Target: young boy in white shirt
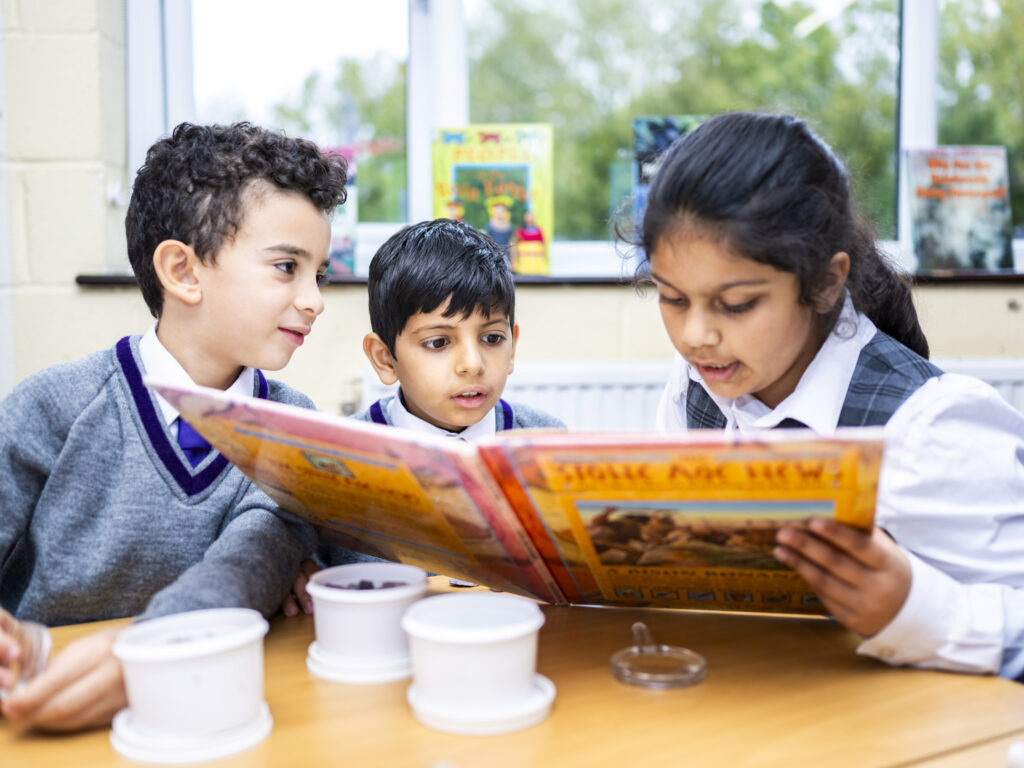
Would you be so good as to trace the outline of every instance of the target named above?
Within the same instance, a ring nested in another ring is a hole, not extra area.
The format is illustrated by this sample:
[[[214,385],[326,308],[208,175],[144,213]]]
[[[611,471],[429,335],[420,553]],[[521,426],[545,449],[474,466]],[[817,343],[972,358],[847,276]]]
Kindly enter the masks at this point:
[[[492,238],[462,221],[439,219],[408,226],[389,238],[376,253],[369,268],[368,289],[372,332],[364,338],[364,351],[384,385],[399,384],[398,393],[380,399],[352,418],[474,442],[512,428],[565,428],[562,421],[529,406],[507,402],[501,398],[507,376],[512,372],[518,332],[514,319],[514,282],[504,250]],[[319,559],[331,565],[378,559],[333,545],[320,548]],[[310,575],[319,566],[309,559],[303,565],[303,574]],[[305,609],[311,612],[311,600],[301,597]]]
[[[562,421],[529,406],[510,403],[501,398],[507,376],[512,372],[519,329],[514,320],[515,293],[512,275],[503,249],[485,234],[463,222],[440,218],[403,228],[382,245],[369,265],[368,290],[372,332],[365,337],[363,349],[383,384],[399,384],[398,393],[379,400],[353,418],[475,441],[509,429],[547,427],[564,428]]]

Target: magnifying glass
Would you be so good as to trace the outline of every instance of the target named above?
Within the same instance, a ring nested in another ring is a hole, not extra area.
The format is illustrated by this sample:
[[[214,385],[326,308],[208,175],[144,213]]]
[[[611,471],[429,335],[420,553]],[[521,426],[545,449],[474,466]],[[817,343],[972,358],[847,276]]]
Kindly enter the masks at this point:
[[[651,689],[666,689],[689,686],[699,683],[706,675],[707,665],[703,656],[687,648],[656,643],[644,622],[636,622],[631,626],[635,644],[614,653],[610,660],[611,671],[614,677],[622,682]]]

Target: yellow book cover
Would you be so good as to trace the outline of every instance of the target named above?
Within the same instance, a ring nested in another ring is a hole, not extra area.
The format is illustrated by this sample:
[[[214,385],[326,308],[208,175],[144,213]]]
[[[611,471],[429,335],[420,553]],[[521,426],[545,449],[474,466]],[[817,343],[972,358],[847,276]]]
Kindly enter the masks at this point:
[[[864,530],[872,526],[883,447],[881,428],[846,428],[827,438],[799,429],[768,431],[756,440],[732,440],[723,432],[657,433],[569,433],[561,431],[508,431],[476,444],[316,412],[254,398],[237,398],[216,390],[173,386],[147,381],[225,456],[287,510],[314,523],[325,539],[372,555],[550,602],[822,615],[826,611],[802,578],[771,555],[779,525],[803,526],[813,516],[829,517]]]
[[[519,274],[546,275],[549,271],[549,249],[554,230],[553,185],[553,133],[550,124],[480,124],[438,129],[432,144],[434,216],[462,220],[491,236],[501,246],[507,249],[513,271]]]
[[[824,613],[823,606],[804,580],[771,555],[779,526],[804,526],[812,516],[830,517],[863,530],[872,526],[882,452],[881,429],[841,429],[834,438],[822,438],[807,430],[774,430],[757,440],[729,441],[721,432],[701,431],[673,435],[628,433],[539,435],[513,433],[479,447],[525,524],[530,527],[536,544],[569,602],[791,613]]]

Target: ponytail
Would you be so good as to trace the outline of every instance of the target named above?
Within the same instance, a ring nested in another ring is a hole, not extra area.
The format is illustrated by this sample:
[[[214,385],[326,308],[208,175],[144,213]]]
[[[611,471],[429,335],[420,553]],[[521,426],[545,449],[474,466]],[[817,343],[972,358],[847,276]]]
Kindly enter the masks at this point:
[[[855,238],[861,242],[855,259],[851,253],[851,269],[847,281],[847,286],[855,307],[869,317],[878,328],[924,358],[929,358],[929,345],[920,324],[913,302],[909,277],[899,272],[890,261],[878,248],[875,242],[874,233],[863,220],[858,220]]]

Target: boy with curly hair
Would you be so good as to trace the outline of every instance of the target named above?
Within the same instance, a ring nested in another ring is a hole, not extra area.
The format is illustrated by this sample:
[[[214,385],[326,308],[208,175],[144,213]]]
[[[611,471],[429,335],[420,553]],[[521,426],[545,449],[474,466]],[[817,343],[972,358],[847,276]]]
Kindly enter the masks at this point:
[[[311,408],[308,398],[260,371],[284,368],[324,308],[319,289],[328,263],[331,212],[345,199],[345,160],[325,156],[314,144],[243,123],[227,126],[198,126],[185,123],[151,147],[136,178],[126,218],[129,260],[155,324],[142,336],[125,336],[110,349],[41,371],[21,382],[0,406],[0,606],[18,618],[56,625],[132,616],[146,618],[201,608],[243,606],[271,615],[285,600],[303,556],[315,545],[313,528],[291,517],[192,430],[166,401],[143,385],[143,374]],[[3,712],[11,719],[61,731],[106,724],[126,702],[120,668],[111,651],[117,630],[105,630],[72,643],[38,677],[3,701]],[[15,660],[12,641],[0,632],[0,688],[11,682],[5,666]]]

